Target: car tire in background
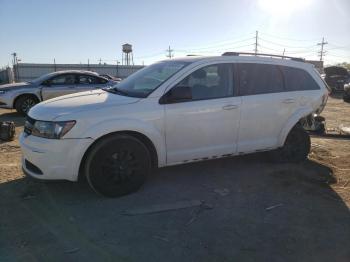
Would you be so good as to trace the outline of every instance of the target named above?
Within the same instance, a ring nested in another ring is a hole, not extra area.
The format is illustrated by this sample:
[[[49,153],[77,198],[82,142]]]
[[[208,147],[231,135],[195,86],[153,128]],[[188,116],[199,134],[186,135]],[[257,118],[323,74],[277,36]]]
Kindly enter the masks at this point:
[[[144,183],[151,169],[151,156],[149,151],[145,145],[139,140],[131,135],[123,134],[116,134],[112,135],[109,135],[97,141],[89,151],[84,164],[84,171],[88,182],[94,191],[104,196],[111,197],[118,197],[138,190]]]
[[[15,104],[14,106],[17,112],[24,116],[28,114],[29,109],[38,103],[39,103],[39,100],[33,95],[23,95],[16,99]]]
[[[283,163],[290,162],[298,162],[306,160],[311,148],[311,142],[310,137],[306,130],[298,123],[292,128],[287,137],[284,144],[280,149],[274,150],[270,152],[270,159],[275,162]]]

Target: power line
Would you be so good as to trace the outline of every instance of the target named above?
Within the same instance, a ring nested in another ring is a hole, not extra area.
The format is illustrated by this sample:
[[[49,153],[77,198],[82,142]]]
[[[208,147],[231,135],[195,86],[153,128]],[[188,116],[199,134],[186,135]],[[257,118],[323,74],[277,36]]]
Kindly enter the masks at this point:
[[[292,41],[301,42],[313,42],[319,40],[317,39],[316,38],[307,40],[305,39],[297,39],[286,37],[278,36],[270,34],[263,32],[261,32],[259,33],[268,37],[281,39],[284,40]]]

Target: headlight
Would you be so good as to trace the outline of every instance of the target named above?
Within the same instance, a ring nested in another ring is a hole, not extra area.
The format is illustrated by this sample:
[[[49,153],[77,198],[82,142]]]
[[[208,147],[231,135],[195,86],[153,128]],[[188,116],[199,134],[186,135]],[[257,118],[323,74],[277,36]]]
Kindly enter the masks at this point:
[[[35,121],[34,125],[31,132],[32,135],[35,136],[51,139],[59,139],[61,138],[74,127],[76,121],[53,122],[41,121]]]
[[[0,95],[5,94],[7,91],[8,90],[0,90]]]

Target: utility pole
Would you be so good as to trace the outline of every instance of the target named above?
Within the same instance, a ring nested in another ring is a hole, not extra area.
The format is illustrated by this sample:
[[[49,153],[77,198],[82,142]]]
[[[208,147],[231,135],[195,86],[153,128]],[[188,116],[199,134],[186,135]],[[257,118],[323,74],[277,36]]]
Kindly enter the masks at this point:
[[[18,68],[17,63],[18,65],[17,53],[15,52],[11,54],[13,57],[13,65],[14,81],[16,82],[18,79]]]
[[[56,65],[56,61],[54,57],[54,69],[55,73],[57,70]]]
[[[171,47],[169,45],[168,50],[166,50],[168,54],[165,56],[168,57],[170,60],[173,56],[172,51],[173,53],[173,49],[169,48]]]
[[[254,50],[255,56],[257,54],[258,50],[258,31],[256,31],[255,40],[255,46]]]
[[[100,57],[99,61],[99,65],[101,65],[102,59]]]
[[[326,51],[324,51],[324,45],[328,44],[328,42],[325,42],[324,38],[323,36],[322,41],[321,43],[317,43],[317,45],[321,46],[321,50],[318,52],[320,57],[320,61],[323,61],[323,56],[325,55]]]
[[[13,62],[12,60],[13,66],[17,64],[17,53],[15,52],[11,54],[13,57]]]

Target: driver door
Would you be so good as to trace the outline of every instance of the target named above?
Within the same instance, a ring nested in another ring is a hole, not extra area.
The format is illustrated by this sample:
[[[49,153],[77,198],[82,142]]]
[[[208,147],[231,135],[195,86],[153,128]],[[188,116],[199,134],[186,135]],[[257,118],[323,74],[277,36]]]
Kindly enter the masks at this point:
[[[178,90],[186,89],[190,94],[190,99],[184,100],[164,99],[171,102],[164,102],[165,110],[165,124],[167,155],[167,164],[172,164],[209,158],[221,157],[225,155],[235,154],[237,150],[237,141],[239,126],[241,99],[240,97],[234,97],[233,92],[234,86],[232,64],[216,64],[201,68],[193,72],[163,96],[179,93]]]
[[[44,85],[41,90],[42,100],[46,100],[60,96],[69,94],[77,92],[76,89],[77,83],[77,79],[76,74],[64,74],[56,76],[46,81],[45,85]]]

